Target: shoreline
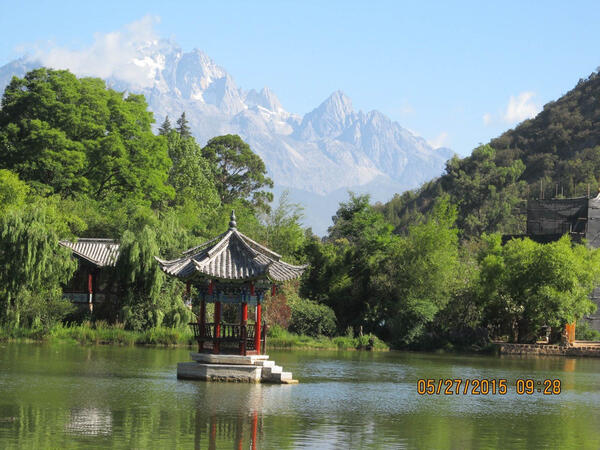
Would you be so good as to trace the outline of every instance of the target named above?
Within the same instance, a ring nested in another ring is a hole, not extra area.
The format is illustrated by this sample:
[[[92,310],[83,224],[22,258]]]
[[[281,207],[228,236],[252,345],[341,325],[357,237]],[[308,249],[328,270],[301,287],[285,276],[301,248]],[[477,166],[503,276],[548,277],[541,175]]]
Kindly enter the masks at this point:
[[[196,343],[190,330],[186,329],[160,327],[142,331],[125,330],[119,327],[95,327],[84,325],[75,325],[71,326],[59,325],[47,331],[26,329],[19,328],[14,330],[0,329],[0,342],[25,343],[76,343],[80,345],[108,345],[162,347],[194,347]],[[369,336],[353,338],[347,336],[329,337],[322,336],[316,337],[295,334],[285,331],[267,339],[267,348],[277,350],[336,350],[353,351],[366,350]],[[389,351],[390,347],[375,337],[372,351]]]

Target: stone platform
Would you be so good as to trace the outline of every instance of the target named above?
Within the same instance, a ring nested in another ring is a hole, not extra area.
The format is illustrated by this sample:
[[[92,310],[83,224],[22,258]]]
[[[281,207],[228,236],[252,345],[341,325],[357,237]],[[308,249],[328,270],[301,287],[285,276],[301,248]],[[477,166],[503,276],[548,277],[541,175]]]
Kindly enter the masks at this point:
[[[231,355],[218,355],[192,352],[190,355],[193,361],[178,363],[177,370],[177,378],[184,379],[211,381],[289,384],[295,384],[299,382],[293,379],[291,372],[283,372],[281,366],[277,366],[274,361],[269,360],[269,355],[253,355],[249,356]]]

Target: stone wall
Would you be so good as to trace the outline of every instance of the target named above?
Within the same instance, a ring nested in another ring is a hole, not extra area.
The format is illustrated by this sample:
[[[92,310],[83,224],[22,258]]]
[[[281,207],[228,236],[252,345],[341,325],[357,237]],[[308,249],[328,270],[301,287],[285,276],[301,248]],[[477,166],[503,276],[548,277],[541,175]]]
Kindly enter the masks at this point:
[[[596,344],[585,345],[587,344],[580,342],[575,345],[566,346],[543,344],[510,344],[504,343],[498,344],[500,354],[519,355],[538,355],[561,356],[579,356],[600,357],[600,345]]]

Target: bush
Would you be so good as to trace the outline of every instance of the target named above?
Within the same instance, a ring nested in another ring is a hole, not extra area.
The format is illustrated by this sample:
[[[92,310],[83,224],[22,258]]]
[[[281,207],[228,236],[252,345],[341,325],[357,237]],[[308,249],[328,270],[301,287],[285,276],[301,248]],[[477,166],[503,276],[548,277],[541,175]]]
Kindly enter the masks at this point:
[[[311,336],[317,336],[322,335],[329,336],[333,336],[337,328],[335,315],[332,309],[326,306],[310,300],[302,299],[291,303],[291,316],[289,324],[289,331],[299,334]]]
[[[591,328],[587,322],[582,321],[577,323],[575,328],[576,336],[576,340],[593,341],[600,341],[600,332],[596,330]]]
[[[291,309],[288,304],[286,294],[283,292],[279,292],[274,296],[267,294],[264,305],[265,317],[266,320],[269,325],[277,325],[283,329],[287,329],[289,325],[291,316]]]

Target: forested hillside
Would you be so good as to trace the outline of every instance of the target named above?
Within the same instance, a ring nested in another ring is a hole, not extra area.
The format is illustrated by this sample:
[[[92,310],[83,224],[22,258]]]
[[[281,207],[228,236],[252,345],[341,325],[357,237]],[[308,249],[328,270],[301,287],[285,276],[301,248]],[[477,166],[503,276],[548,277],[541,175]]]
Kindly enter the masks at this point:
[[[240,229],[292,262],[309,263],[301,282],[286,284],[278,294],[265,300],[265,314],[268,324],[297,333],[371,339],[365,335],[370,332],[397,347],[486,346],[491,338],[533,343],[549,325],[557,340],[564,326],[596,310],[588,295],[600,281],[600,251],[572,244],[567,237],[545,246],[524,238],[501,245],[501,235],[483,232],[519,230],[519,211],[540,180],[551,192],[553,179],[560,182],[560,191],[569,196],[597,185],[596,110],[587,104],[600,79],[595,75],[545,111],[492,143],[476,149],[469,158],[449,160],[446,174],[417,191],[403,194],[384,206],[372,207],[369,196],[353,196],[340,204],[324,240],[300,226],[301,211],[284,196],[272,206],[271,182],[262,159],[237,135],[216,136],[203,147],[193,138],[184,111],[174,124],[165,117],[156,135],[151,129],[154,118],[143,96],[109,90],[101,79],[79,78],[67,71],[37,69],[11,81],[4,93],[0,113],[0,335],[17,336],[22,328],[45,334],[65,323],[105,323],[137,332],[163,328],[182,329],[193,316],[182,300],[184,284],[163,274],[154,257],[169,258],[226,230],[230,211],[235,209]],[[62,288],[73,275],[77,265],[59,240],[86,236],[112,238],[120,242],[120,253],[112,274],[114,293],[91,313],[78,311],[62,296]],[[562,120],[573,115],[580,120]]]
[[[387,219],[395,225],[398,231],[402,231],[422,213],[430,210],[434,199],[444,192],[449,194],[452,202],[458,205],[458,225],[464,237],[477,236],[483,232],[496,232],[517,233],[523,231],[525,203],[528,198],[551,198],[555,196],[572,197],[587,195],[588,187],[593,195],[597,192],[600,173],[600,74],[592,73],[587,79],[579,81],[576,87],[555,102],[548,103],[536,117],[525,121],[489,143],[474,150],[471,156],[462,159],[455,157],[448,161],[444,175],[424,185],[418,190],[396,195],[391,201],[380,207]]]

